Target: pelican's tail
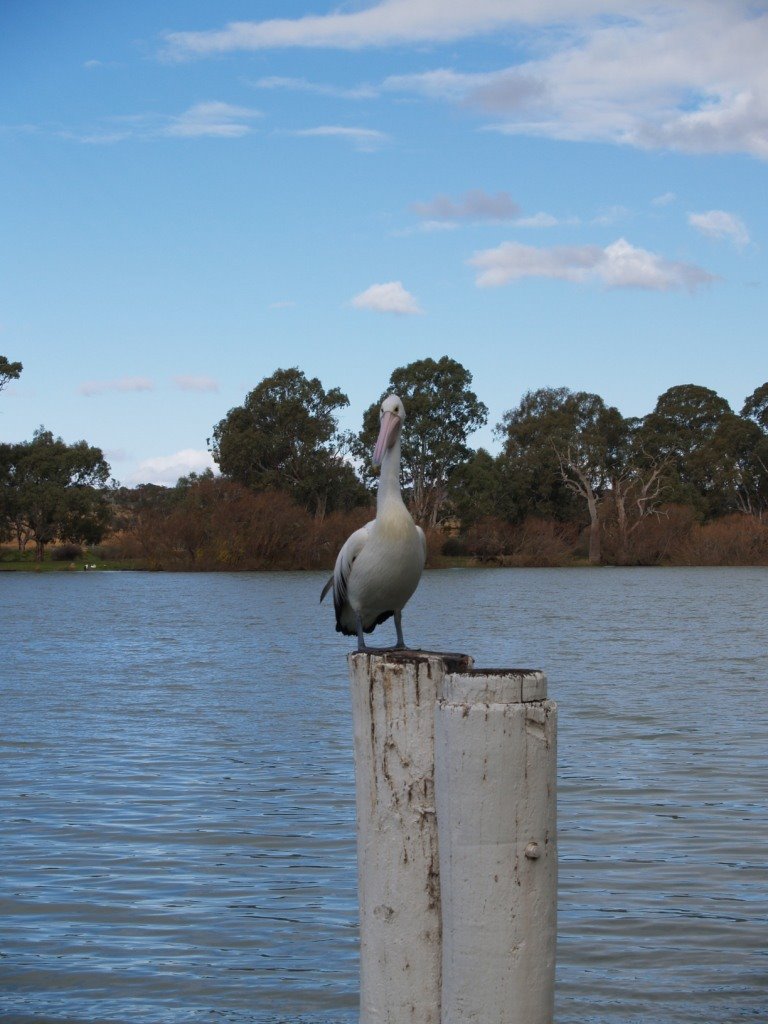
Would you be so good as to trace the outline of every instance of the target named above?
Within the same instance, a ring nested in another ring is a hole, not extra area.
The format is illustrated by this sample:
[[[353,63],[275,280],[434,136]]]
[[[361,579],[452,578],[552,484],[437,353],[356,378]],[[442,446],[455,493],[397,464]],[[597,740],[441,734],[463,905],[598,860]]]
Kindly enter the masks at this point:
[[[320,599],[320,602],[322,602],[333,585],[334,578],[335,577],[331,576],[323,588]]]

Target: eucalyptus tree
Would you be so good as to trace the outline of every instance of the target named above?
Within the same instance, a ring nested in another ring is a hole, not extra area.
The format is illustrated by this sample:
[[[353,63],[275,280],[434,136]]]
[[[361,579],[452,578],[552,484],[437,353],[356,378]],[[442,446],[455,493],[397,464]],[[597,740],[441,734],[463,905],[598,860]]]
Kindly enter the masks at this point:
[[[41,426],[30,441],[3,446],[2,459],[3,491],[8,525],[16,536],[21,549],[29,539],[35,543],[37,561],[42,561],[46,545],[56,541],[98,543],[108,528],[112,512],[107,486],[111,470],[101,450],[82,441],[70,445]]]
[[[768,433],[768,381],[755,389],[745,400],[744,406],[741,411],[741,415],[754,421],[764,432]]]
[[[402,484],[408,498],[414,518],[423,526],[434,526],[440,520],[446,504],[451,473],[471,459],[473,454],[467,443],[469,436],[487,422],[488,410],[471,388],[472,374],[459,362],[446,355],[437,360],[427,357],[392,370],[386,390],[365,412],[355,448],[366,479],[373,480],[370,454],[378,432],[381,401],[389,394],[397,394],[404,402],[406,416],[401,439]]]
[[[684,504],[689,504],[705,515],[717,514],[721,510],[722,498],[718,460],[722,454],[722,445],[717,439],[719,428],[733,414],[728,402],[713,390],[699,385],[687,384],[671,387],[660,396],[653,411],[644,418],[638,429],[638,440],[648,458],[665,462],[665,483],[669,500]]]
[[[21,362],[10,362],[6,356],[0,355],[0,392],[11,380],[18,379],[21,373],[23,366]]]
[[[337,412],[349,404],[347,396],[338,388],[324,389],[319,379],[306,377],[299,368],[277,369],[248,393],[242,405],[232,408],[214,428],[208,445],[223,475],[256,491],[275,490],[287,492],[298,502],[319,517],[336,508],[348,508],[367,502],[369,498],[348,461],[349,437],[338,428]]]
[[[528,495],[528,511],[539,515],[565,519],[574,518],[585,504],[589,518],[589,560],[593,565],[601,562],[601,521],[604,499],[615,476],[624,471],[631,425],[615,407],[608,406],[599,395],[587,392],[574,392],[563,387],[538,389],[525,394],[516,408],[506,412],[496,432],[504,438],[504,458],[517,478],[519,491]]]

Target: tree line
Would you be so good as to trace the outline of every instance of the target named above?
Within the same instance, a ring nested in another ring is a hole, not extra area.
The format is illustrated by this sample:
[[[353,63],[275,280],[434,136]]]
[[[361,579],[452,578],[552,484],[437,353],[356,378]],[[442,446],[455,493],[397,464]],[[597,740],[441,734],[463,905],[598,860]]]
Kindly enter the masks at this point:
[[[213,427],[207,443],[220,472],[183,477],[175,487],[108,487],[109,469],[100,450],[81,442],[69,446],[41,427],[30,442],[0,445],[0,539],[14,540],[20,549],[33,542],[40,559],[49,543],[106,541],[110,554],[155,567],[240,568],[329,566],[347,534],[370,517],[375,476],[370,457],[377,430],[381,399],[393,391],[404,399],[407,416],[402,438],[402,484],[414,517],[428,531],[433,564],[443,555],[506,564],[559,564],[583,558],[591,563],[768,562],[768,382],[756,387],[736,413],[714,390],[689,383],[665,390],[646,417],[625,417],[598,394],[561,387],[531,390],[496,424],[499,454],[470,447],[471,434],[488,422],[488,409],[472,389],[472,374],[454,358],[420,359],[394,370],[381,395],[365,412],[359,433],[341,430],[338,415],[349,403],[348,396],[295,368],[279,369],[261,381]],[[0,356],[0,387],[23,369]]]

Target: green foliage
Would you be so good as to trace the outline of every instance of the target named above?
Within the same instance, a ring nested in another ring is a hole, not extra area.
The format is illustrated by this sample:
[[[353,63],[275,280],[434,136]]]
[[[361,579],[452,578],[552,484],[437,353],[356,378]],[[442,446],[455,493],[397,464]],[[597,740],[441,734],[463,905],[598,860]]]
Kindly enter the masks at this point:
[[[0,355],[0,392],[10,380],[18,379],[22,371],[23,367],[21,362],[10,362],[7,357]]]
[[[350,440],[338,430],[336,412],[349,404],[348,397],[337,388],[326,391],[317,378],[308,379],[298,368],[280,369],[260,382],[246,397],[243,405],[233,408],[215,427],[209,443],[214,458],[225,476],[256,491],[273,490],[285,492],[317,516],[337,508],[348,508],[368,502],[369,498],[350,465],[345,460]]]
[[[607,406],[600,396],[585,392],[572,392],[566,388],[543,388],[525,394],[517,407],[505,414],[496,432],[504,438],[502,462],[509,480],[508,490],[516,496],[509,506],[518,520],[530,515],[554,518],[565,521],[582,516],[580,487],[588,487],[598,499],[603,495],[613,475],[624,461],[630,426],[616,408]]]
[[[750,396],[748,396],[741,411],[741,416],[751,418],[764,432],[768,433],[768,381],[755,389]]]
[[[691,384],[671,387],[660,396],[653,411],[643,419],[638,431],[638,441],[647,456],[666,462],[666,483],[668,499],[678,503],[690,505],[704,515],[717,514],[721,496],[718,492],[717,475],[718,448],[717,433],[724,420],[733,415],[728,402],[711,389]]]
[[[378,433],[381,401],[389,394],[396,394],[404,401],[406,416],[402,437],[402,482],[409,498],[414,516],[423,525],[435,525],[439,520],[448,494],[448,481],[452,472],[473,456],[466,442],[469,435],[487,422],[488,410],[471,389],[472,374],[456,361],[444,355],[439,361],[429,358],[415,361],[392,371],[387,388],[378,401],[369,407],[364,415],[362,431],[358,435],[355,451],[362,464],[365,478],[372,481],[371,453]]]
[[[35,432],[31,442],[0,446],[0,517],[4,523],[6,532],[15,535],[20,550],[24,549],[28,540],[35,541],[37,559],[42,560],[46,545],[58,540],[89,543],[97,543],[109,526],[110,508],[105,492],[110,470],[100,449],[89,446],[84,440],[70,446],[42,427]]]
[[[494,457],[486,450],[480,447],[466,461],[453,468],[448,479],[448,505],[464,526],[469,527],[482,518],[500,515],[511,522],[518,518],[517,509],[505,471],[507,465],[499,458]]]

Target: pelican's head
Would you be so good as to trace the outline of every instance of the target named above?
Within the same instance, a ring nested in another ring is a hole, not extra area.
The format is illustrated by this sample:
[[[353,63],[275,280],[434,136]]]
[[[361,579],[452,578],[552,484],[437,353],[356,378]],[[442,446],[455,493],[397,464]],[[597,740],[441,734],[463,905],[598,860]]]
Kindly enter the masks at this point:
[[[380,431],[373,455],[373,462],[374,466],[380,466],[386,452],[394,446],[399,437],[402,424],[405,418],[405,412],[402,400],[397,395],[389,395],[384,400],[381,407],[380,422]]]

